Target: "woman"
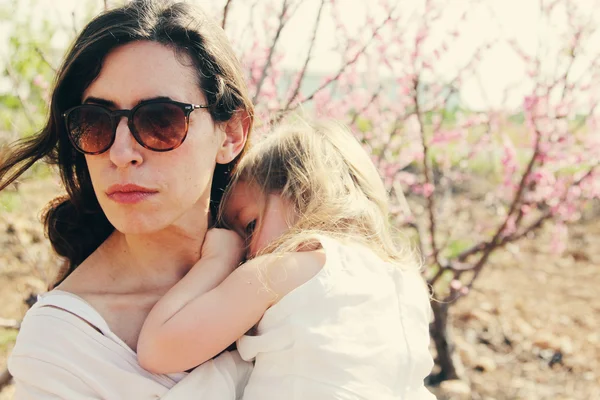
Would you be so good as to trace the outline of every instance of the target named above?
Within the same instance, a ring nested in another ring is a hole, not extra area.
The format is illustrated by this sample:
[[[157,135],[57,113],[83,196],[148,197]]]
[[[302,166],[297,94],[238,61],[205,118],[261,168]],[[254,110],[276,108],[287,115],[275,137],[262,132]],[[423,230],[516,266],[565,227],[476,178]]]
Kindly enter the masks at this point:
[[[26,316],[8,365],[16,383],[16,399],[77,398],[109,399],[188,398],[232,399],[238,397],[251,368],[234,352],[227,352],[187,374],[155,375],[140,368],[135,352],[139,332],[149,310],[200,258],[203,241],[229,173],[244,149],[253,121],[253,111],[239,64],[222,30],[199,11],[186,4],[167,1],[137,0],[96,17],[86,26],[69,51],[57,77],[47,124],[39,134],[16,144],[0,166],[0,189],[4,188],[39,159],[45,158],[58,165],[67,195],[51,204],[45,218],[47,234],[56,252],[68,261],[55,289],[42,296]],[[207,288],[223,278],[204,270]]]

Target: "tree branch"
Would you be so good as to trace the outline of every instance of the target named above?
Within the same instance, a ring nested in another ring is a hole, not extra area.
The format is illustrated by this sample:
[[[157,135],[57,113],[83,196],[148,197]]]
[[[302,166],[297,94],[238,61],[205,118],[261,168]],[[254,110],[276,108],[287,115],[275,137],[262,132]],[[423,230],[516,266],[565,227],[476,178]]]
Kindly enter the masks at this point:
[[[57,70],[47,59],[40,48],[36,46],[35,49],[35,50],[38,54],[44,63],[55,73],[57,72]]]
[[[481,257],[473,267],[474,274],[468,288],[470,288],[488,259],[493,250],[497,247],[500,242],[505,229],[509,221],[521,200],[521,198],[525,190],[526,184],[533,169],[540,150],[541,138],[541,134],[537,128],[535,129],[536,139],[533,153],[525,170],[521,178],[517,191],[509,208],[509,210],[503,222],[497,230],[492,239],[484,249]]]
[[[351,126],[355,124],[359,116],[371,106],[379,96],[381,93],[383,89],[383,84],[380,84],[378,88],[374,91],[371,97],[367,103],[359,110],[355,112],[349,124]]]
[[[537,218],[525,228],[518,233],[503,237],[501,241],[494,247],[494,251],[495,250],[502,248],[507,244],[517,241],[528,235],[529,233],[537,230],[542,227],[544,223],[554,216],[553,215],[552,212],[548,209]],[[471,265],[470,267],[462,270],[452,267],[453,271],[454,270],[460,273],[458,275],[463,272],[475,269],[476,265]],[[470,288],[477,276],[473,276],[468,286]],[[484,246],[490,246],[492,242],[487,242]]]
[[[306,102],[310,101],[322,90],[327,87],[332,83],[338,80],[345,71],[349,67],[357,62],[360,57],[366,50],[372,42],[379,32],[388,22],[392,20],[392,15],[395,10],[398,6],[398,4],[396,4],[389,13],[385,20],[382,21],[381,24],[376,27],[371,36],[363,46],[350,60],[344,63],[333,78],[327,80],[320,86],[311,94],[306,98],[292,107],[290,107],[288,111],[293,111],[302,104]]]
[[[421,139],[421,143],[423,148],[423,172],[426,184],[434,187],[433,177],[430,164],[429,163],[429,147],[426,138],[422,111],[419,104],[419,78],[417,77],[414,82],[414,90],[415,112],[419,125],[419,131]],[[429,231],[431,242],[432,253],[431,256],[436,264],[441,268],[442,267],[438,257],[439,253],[436,240],[436,225],[435,206],[434,193],[431,193],[426,197],[429,220]]]
[[[262,87],[267,75],[267,73],[271,65],[273,54],[281,33],[287,21],[285,17],[287,11],[289,6],[288,0],[284,0],[283,4],[279,18],[279,24],[277,29],[267,57],[267,61],[263,67],[259,81],[257,85],[256,91],[252,101],[254,103],[256,103]]]
[[[231,4],[232,0],[227,0],[227,1],[224,7],[223,12],[222,24],[221,25],[222,29],[225,29],[228,15],[229,8]]]
[[[538,229],[548,220],[554,216],[551,210],[547,209],[534,221],[527,227],[519,232],[502,238],[494,247],[494,241],[487,242],[487,253],[491,253],[491,251],[502,247],[508,243],[516,241],[524,237],[529,233]],[[590,168],[587,172],[565,189],[565,191],[561,197],[561,201],[564,201],[568,193],[570,187],[578,186],[586,179],[593,174],[595,170],[600,164],[596,164]],[[471,268],[475,273],[467,286],[470,290],[478,274],[478,270],[482,270],[479,262]]]
[[[295,87],[292,94],[288,100],[286,105],[283,111],[284,113],[289,110],[290,105],[297,97],[309,63],[311,59],[314,46],[321,17],[323,8],[324,8],[325,0],[321,0],[317,15],[313,29],[312,35],[308,52]]]
[[[6,74],[8,75],[12,83],[15,94],[24,111],[25,116],[29,124],[32,129],[36,129],[36,124],[32,117],[33,113],[29,104],[21,95],[19,92],[19,86],[17,80],[14,75],[10,66],[7,65],[5,69]]]
[[[377,167],[380,168],[383,161],[385,157],[385,153],[391,144],[393,137],[397,134],[400,129],[400,122],[404,116],[398,115],[393,124],[393,126],[388,138],[385,142],[379,153],[377,161]],[[354,122],[356,118],[353,118]]]

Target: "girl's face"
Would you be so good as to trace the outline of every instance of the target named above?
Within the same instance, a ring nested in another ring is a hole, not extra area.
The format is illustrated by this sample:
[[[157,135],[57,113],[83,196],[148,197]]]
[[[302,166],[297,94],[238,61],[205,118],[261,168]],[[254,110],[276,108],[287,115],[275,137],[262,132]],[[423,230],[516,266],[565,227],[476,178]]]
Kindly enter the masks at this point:
[[[185,141],[176,149],[165,152],[157,152],[144,148],[134,139],[127,125],[127,118],[123,117],[117,126],[114,144],[103,154],[85,156],[96,196],[108,219],[117,230],[126,233],[140,234],[153,232],[172,226],[193,232],[200,226],[205,228],[209,211],[210,188],[216,163],[229,163],[241,151],[247,137],[242,124],[234,121],[215,125],[207,109],[197,109],[190,114],[188,132]],[[115,110],[132,108],[145,101],[161,98],[199,105],[206,105],[206,100],[198,84],[195,69],[180,54],[176,55],[173,49],[154,42],[134,42],[117,48],[106,57],[99,75],[83,94],[82,102],[103,105]]]
[[[226,223],[245,239],[248,249],[247,257],[252,258],[261,250],[265,248],[268,244],[282,235],[289,229],[294,217],[293,208],[279,195],[274,194],[264,195],[255,185],[251,185],[241,181],[236,184],[231,193],[228,201],[225,205],[224,215]]]

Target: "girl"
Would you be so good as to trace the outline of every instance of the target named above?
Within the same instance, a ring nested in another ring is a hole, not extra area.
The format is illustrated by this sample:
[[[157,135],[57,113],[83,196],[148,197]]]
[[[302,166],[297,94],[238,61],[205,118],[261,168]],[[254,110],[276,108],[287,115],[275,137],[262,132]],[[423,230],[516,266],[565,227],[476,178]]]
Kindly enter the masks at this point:
[[[235,232],[220,230],[209,232],[203,245],[201,261],[153,308],[143,326],[138,347],[139,363],[154,373],[170,373],[187,369],[209,360],[237,339],[237,347],[244,360],[255,360],[255,366],[244,392],[244,400],[295,399],[434,399],[422,383],[434,364],[428,350],[428,327],[430,312],[427,290],[413,259],[408,252],[394,245],[388,220],[386,192],[375,167],[367,154],[348,131],[331,123],[312,126],[304,125],[280,128],[251,150],[240,163],[222,209],[222,221]],[[219,251],[223,245],[243,244],[236,234],[244,240],[249,260],[238,267],[232,257]],[[207,290],[202,282],[217,279],[216,275],[227,276],[217,287]]]

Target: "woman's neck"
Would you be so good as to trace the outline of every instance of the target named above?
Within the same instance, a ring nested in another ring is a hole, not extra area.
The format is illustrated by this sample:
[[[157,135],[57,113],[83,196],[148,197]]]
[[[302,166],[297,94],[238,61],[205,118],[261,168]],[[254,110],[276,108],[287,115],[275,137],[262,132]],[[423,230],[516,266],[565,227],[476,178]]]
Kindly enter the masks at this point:
[[[201,248],[208,226],[209,218],[203,221],[199,221],[191,227],[187,224],[171,226],[161,231],[150,234],[138,235],[125,234],[115,231],[99,249],[101,258],[105,260],[105,268],[115,280],[116,287],[123,288],[126,292],[151,291],[162,288],[169,288],[182,278],[201,257]]]

